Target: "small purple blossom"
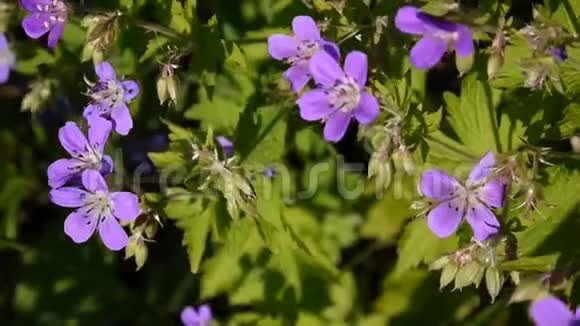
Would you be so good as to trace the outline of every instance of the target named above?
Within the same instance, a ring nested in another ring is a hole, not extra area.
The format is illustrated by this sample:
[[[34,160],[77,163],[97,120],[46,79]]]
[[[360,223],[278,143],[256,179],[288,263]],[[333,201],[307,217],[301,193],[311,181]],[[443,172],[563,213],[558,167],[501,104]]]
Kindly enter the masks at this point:
[[[535,302],[531,307],[530,314],[536,326],[569,326],[580,325],[580,306],[576,309],[575,313],[571,312],[566,304],[553,296],[547,296]]]
[[[549,50],[549,52],[557,61],[562,62],[567,60],[568,56],[567,51],[565,46],[562,46],[558,47],[551,47]]]
[[[292,25],[294,36],[290,36],[281,34],[276,34],[269,37],[268,42],[269,53],[276,60],[285,61],[292,66],[284,72],[284,78],[291,83],[292,87],[295,92],[300,92],[311,78],[309,71],[309,61],[312,56],[322,50],[326,51],[337,61],[340,56],[340,51],[336,44],[321,38],[320,33],[315,21],[310,16],[296,16],[293,20]]]
[[[267,177],[268,178],[274,178],[276,176],[277,172],[275,168],[271,167],[266,167],[262,172],[263,176]]]
[[[21,0],[21,4],[24,9],[31,13],[22,22],[22,26],[26,33],[30,38],[37,39],[39,38],[48,32],[48,47],[54,48],[61,37],[66,23],[68,19],[68,8],[63,0]]]
[[[109,192],[108,187],[100,173],[90,170],[82,174],[82,182],[84,189],[73,187],[64,187],[50,190],[50,200],[55,204],[63,207],[78,208],[65,219],[64,232],[76,243],[85,243],[97,229],[100,237],[106,247],[113,251],[119,251],[128,244],[128,236],[121,226],[118,220],[130,222],[136,219],[141,213],[137,196],[129,192]]]
[[[8,43],[6,36],[2,33],[0,33],[0,85],[8,81],[10,75],[10,71],[15,67],[16,63],[16,58],[14,54],[11,50]]]
[[[132,118],[127,104],[131,102],[139,93],[139,86],[135,81],[129,80],[118,80],[115,71],[109,62],[105,61],[95,66],[95,71],[100,80],[93,85],[89,92],[89,96],[93,99],[85,109],[83,115],[87,117],[94,115],[102,116],[115,122],[115,131],[121,135],[127,135],[133,126]]]
[[[379,105],[377,99],[365,91],[365,86],[367,79],[367,57],[364,53],[357,51],[350,52],[346,58],[343,71],[335,60],[327,53],[321,50],[310,59],[310,71],[319,88],[307,92],[296,102],[300,108],[300,114],[303,119],[309,121],[325,120],[324,135],[325,141],[337,142],[343,138],[353,116],[361,125],[369,124],[375,120],[379,113]]]
[[[493,168],[495,164],[494,153],[488,152],[471,171],[465,185],[443,171],[436,169],[427,170],[423,174],[420,186],[421,194],[436,201],[436,207],[429,212],[427,219],[429,228],[440,238],[448,237],[456,231],[464,216],[470,225],[477,241],[482,241],[499,232],[500,225],[490,207],[503,207],[505,192],[505,186],[496,178],[489,180],[493,175]]]
[[[411,61],[416,68],[421,69],[428,69],[436,65],[441,59],[448,49],[454,49],[459,57],[467,57],[473,53],[474,47],[472,35],[468,28],[464,25],[449,22],[437,17],[421,12],[418,8],[410,6],[405,6],[398,10],[395,20],[396,27],[402,32],[415,35],[421,35],[424,37],[417,42],[411,51],[410,56]]]
[[[216,139],[222,150],[225,157],[228,158],[233,156],[234,154],[234,146],[232,141],[226,137],[224,136],[217,136]]]
[[[180,316],[182,322],[184,326],[208,326],[212,319],[212,313],[211,309],[209,305],[205,304],[200,306],[197,310],[191,306],[186,306],[182,311]]]
[[[93,117],[88,120],[89,127],[88,132],[88,141],[75,122],[68,122],[59,129],[59,140],[64,149],[71,155],[71,159],[60,159],[52,163],[48,168],[47,172],[49,185],[53,188],[61,187],[74,178],[78,178],[87,171],[91,170],[98,171],[105,174],[111,173],[113,169],[113,160],[108,156],[103,154],[104,148],[110,133],[112,126],[110,122],[100,117]]]

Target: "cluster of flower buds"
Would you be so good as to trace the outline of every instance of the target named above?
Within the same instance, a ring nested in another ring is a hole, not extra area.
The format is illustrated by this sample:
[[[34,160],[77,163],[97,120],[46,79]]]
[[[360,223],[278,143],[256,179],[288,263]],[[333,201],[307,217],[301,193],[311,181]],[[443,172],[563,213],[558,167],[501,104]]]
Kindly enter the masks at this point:
[[[180,82],[175,70],[180,67],[176,62],[179,56],[171,55],[168,61],[162,65],[161,74],[158,80],[156,85],[158,97],[161,104],[163,104],[169,101],[171,103],[176,104],[178,99],[179,89]]]
[[[454,290],[460,290],[465,287],[472,285],[478,288],[485,276],[486,286],[489,294],[493,300],[499,293],[505,280],[503,273],[497,266],[497,260],[495,252],[494,241],[489,241],[484,244],[473,243],[463,248],[452,254],[443,256],[434,261],[430,266],[430,270],[441,270],[440,281],[440,289],[445,287],[454,281]]]
[[[135,260],[137,270],[141,269],[144,265],[148,256],[148,248],[146,243],[154,241],[155,236],[161,223],[159,215],[152,210],[152,209],[147,208],[141,216],[131,223],[131,234],[127,245],[125,248],[125,259],[134,258]]]
[[[236,163],[237,158],[231,155],[231,151],[230,146],[225,146],[222,138],[218,137],[218,142],[221,146],[222,153],[221,158],[214,140],[213,133],[210,129],[207,134],[205,144],[201,146],[195,143],[191,143],[192,151],[192,160],[198,163],[193,167],[191,178],[199,178],[200,182],[198,183],[197,190],[204,191],[212,190],[220,192],[226,201],[227,210],[231,217],[237,220],[242,212],[252,216],[256,216],[256,195],[249,179],[244,176],[240,168]]]
[[[114,12],[106,13],[85,16],[81,22],[81,25],[87,29],[87,41],[82,52],[82,60],[85,61],[92,59],[95,64],[97,64],[103,61],[105,52],[113,45],[116,40],[119,29],[120,20],[123,16],[119,10]]]

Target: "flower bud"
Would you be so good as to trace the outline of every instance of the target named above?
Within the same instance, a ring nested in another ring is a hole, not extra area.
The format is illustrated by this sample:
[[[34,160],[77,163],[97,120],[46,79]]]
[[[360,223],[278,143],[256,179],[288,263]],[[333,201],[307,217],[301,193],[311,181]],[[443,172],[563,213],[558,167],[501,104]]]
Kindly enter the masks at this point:
[[[179,67],[177,64],[168,63],[163,65],[160,78],[157,82],[157,91],[159,100],[162,105],[168,100],[175,104],[177,103],[177,100],[179,83],[178,79],[175,73],[175,69]]]
[[[444,267],[441,272],[440,279],[440,289],[442,289],[452,282],[456,275],[458,270],[458,266],[455,262],[451,262]]]
[[[496,54],[491,54],[489,57],[487,64],[487,71],[488,79],[492,79],[496,78],[503,67],[504,63],[504,59],[503,57]]]
[[[95,64],[99,63],[104,59],[104,54],[116,40],[119,28],[119,21],[123,14],[119,11],[93,15],[88,15],[83,18],[80,25],[87,28],[87,42],[82,52],[82,61],[87,61],[92,58]]]
[[[439,258],[432,263],[430,265],[429,270],[438,270],[443,268],[451,262],[451,257],[448,255],[446,255]]]
[[[134,234],[129,238],[129,242],[125,248],[125,259],[130,259],[128,258],[134,257],[136,265],[136,271],[143,267],[147,259],[148,255],[148,249],[140,234]]]
[[[460,76],[462,76],[471,70],[472,67],[474,62],[474,55],[472,52],[470,55],[466,56],[461,56],[457,54],[455,56],[456,65],[457,69],[459,72]]]
[[[476,260],[472,260],[458,270],[455,279],[455,283],[454,290],[459,289],[459,290],[473,283],[474,284],[480,274],[481,274],[484,267]]]
[[[503,274],[496,266],[492,266],[487,268],[485,275],[486,285],[488,292],[491,297],[493,302],[500,292],[504,282],[504,278]]]

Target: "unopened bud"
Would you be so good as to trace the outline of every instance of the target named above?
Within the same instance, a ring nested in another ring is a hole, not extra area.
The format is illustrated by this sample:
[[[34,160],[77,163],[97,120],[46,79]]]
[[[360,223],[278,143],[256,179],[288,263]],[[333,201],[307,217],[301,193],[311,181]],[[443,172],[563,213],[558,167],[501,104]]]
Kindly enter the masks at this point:
[[[472,67],[474,62],[474,55],[472,52],[470,55],[464,56],[460,56],[460,55],[456,53],[455,58],[457,70],[459,71],[460,76],[462,76],[471,70]]]
[[[451,262],[451,257],[448,255],[446,255],[439,258],[432,263],[430,265],[429,269],[432,270],[438,270],[443,268]]]
[[[486,286],[489,294],[493,302],[500,292],[504,282],[504,278],[503,274],[496,266],[492,266],[487,268],[485,275],[486,282]]]
[[[451,262],[442,269],[440,277],[440,289],[442,289],[452,282],[456,275],[458,270],[458,265],[453,262]]]
[[[492,79],[496,78],[503,67],[504,63],[504,59],[503,57],[496,54],[491,54],[489,57],[487,64],[487,71],[488,79]]]
[[[148,249],[140,234],[135,234],[130,237],[127,245],[125,248],[125,259],[130,259],[128,258],[134,257],[136,265],[136,270],[141,269],[144,265],[147,259],[148,255]]]
[[[92,15],[88,15],[83,18],[80,25],[87,28],[87,41],[82,53],[82,61],[87,61],[92,58],[95,63],[99,63],[104,59],[104,54],[116,40],[119,29],[119,19],[123,15],[118,11],[114,12]]]
[[[175,69],[178,68],[178,65],[169,63],[163,65],[160,78],[157,82],[157,91],[159,100],[161,104],[164,104],[167,100],[176,105],[177,101],[179,83],[178,79],[175,73]]]
[[[475,282],[484,267],[480,263],[475,260],[472,260],[458,270],[455,279],[455,285],[454,290],[459,289],[459,290]]]

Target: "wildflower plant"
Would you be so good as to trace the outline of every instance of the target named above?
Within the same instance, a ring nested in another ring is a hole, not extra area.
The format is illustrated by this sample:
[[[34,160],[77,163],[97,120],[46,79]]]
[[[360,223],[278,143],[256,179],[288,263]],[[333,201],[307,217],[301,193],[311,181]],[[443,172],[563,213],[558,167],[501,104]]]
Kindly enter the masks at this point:
[[[556,326],[577,324],[579,273],[577,242],[579,227],[580,44],[577,1],[535,1],[524,4],[506,1],[348,1],[197,1],[193,0],[111,1],[0,0],[0,97],[4,105],[0,133],[0,254],[6,267],[6,293],[0,293],[8,324],[112,324],[255,325],[416,325],[527,323]]]

